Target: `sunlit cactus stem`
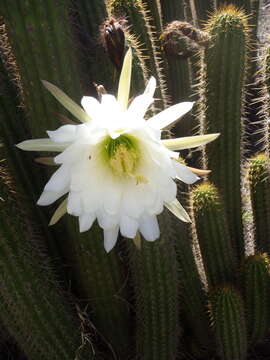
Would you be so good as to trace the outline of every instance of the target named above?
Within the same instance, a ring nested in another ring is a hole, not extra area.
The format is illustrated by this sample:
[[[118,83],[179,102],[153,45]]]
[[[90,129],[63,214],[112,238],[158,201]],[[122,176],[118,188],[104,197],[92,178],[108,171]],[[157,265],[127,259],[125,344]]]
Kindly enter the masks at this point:
[[[203,183],[195,188],[192,193],[192,201],[195,217],[195,221],[198,238],[199,243],[203,259],[209,286],[214,287],[218,285],[235,281],[236,271],[235,253],[232,244],[232,240],[230,236],[226,215],[220,198],[219,197],[218,192],[214,185],[207,183]]]
[[[270,287],[270,269],[269,258],[266,253],[258,253],[248,257],[246,261],[244,269],[245,287],[245,298],[247,310],[247,322],[249,334],[249,341],[251,345],[262,342],[268,330],[270,321],[270,311],[268,299],[269,299]]]
[[[269,158],[264,154],[259,154],[254,157],[250,160],[248,174],[249,183],[250,187],[250,193],[252,205],[254,219],[256,238],[256,246],[257,250],[270,253],[270,188],[269,165],[270,167]]]
[[[243,302],[239,293],[232,287],[229,285],[220,288],[213,293],[212,296],[211,312],[213,324],[213,328],[216,339],[219,356],[223,360],[245,360],[247,353],[247,335]]]
[[[203,55],[203,64],[201,68],[199,90],[201,97],[199,104],[201,124],[201,131],[214,132],[221,132],[220,140],[207,147],[208,167],[214,170],[210,175],[210,179],[219,189],[220,193],[224,200],[231,236],[235,239],[239,258],[244,255],[244,245],[242,231],[240,178],[241,172],[240,165],[243,131],[243,104],[248,34],[247,15],[230,5],[211,15],[206,27],[210,37],[210,42]]]

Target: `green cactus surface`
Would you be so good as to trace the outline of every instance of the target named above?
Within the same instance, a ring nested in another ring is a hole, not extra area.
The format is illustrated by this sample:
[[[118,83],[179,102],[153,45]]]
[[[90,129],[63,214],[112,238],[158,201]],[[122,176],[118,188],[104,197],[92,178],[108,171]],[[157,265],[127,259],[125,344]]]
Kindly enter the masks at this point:
[[[247,257],[244,270],[245,284],[245,295],[247,314],[247,322],[249,334],[249,342],[252,344],[262,342],[267,333],[269,327],[270,315],[270,310],[268,304],[268,299],[270,288],[270,272],[268,255],[265,253],[257,253],[257,254]]]
[[[241,193],[240,189],[241,183],[241,159],[243,131],[243,105],[248,37],[248,27],[246,15],[231,5],[214,14],[208,22],[206,28],[210,36],[210,43],[203,55],[203,64],[201,69],[199,89],[202,102],[199,106],[199,116],[201,120],[201,130],[221,133],[220,140],[214,144],[210,144],[207,149],[208,165],[210,169],[216,169],[209,176],[210,180],[219,188],[220,193],[224,200],[225,210],[227,214],[230,233],[237,247],[239,258],[243,257],[244,246],[242,233],[241,204]]]
[[[219,355],[222,360],[242,360],[246,359],[247,351],[247,335],[243,302],[239,293],[231,286],[224,286],[217,290],[212,295],[213,300],[211,305],[213,321],[213,328],[215,333]]]

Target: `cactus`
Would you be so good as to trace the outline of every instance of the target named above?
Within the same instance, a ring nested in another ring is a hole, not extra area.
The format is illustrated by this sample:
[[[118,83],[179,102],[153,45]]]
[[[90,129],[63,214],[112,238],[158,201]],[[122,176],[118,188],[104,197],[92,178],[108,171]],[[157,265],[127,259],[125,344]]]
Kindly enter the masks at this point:
[[[192,190],[192,199],[196,223],[196,228],[200,247],[203,259],[209,286],[214,287],[223,284],[235,282],[236,268],[235,254],[232,245],[225,212],[220,199],[216,188],[212,185],[207,183],[202,183]]]
[[[260,0],[234,0],[228,6],[226,1],[172,0],[116,0],[68,1],[2,0],[0,7],[0,261],[1,273],[0,304],[0,338],[1,358],[12,354],[13,360],[60,359],[80,360],[89,359],[176,359],[180,358],[238,360],[259,357],[261,343],[268,358],[267,331],[270,325],[269,290],[270,219],[268,214],[269,182],[269,47],[260,52],[256,40]],[[188,154],[185,163],[193,167],[200,157],[204,170],[189,168],[204,180],[195,187],[178,185],[180,200],[193,220],[191,224],[181,223],[164,210],[159,216],[161,237],[153,243],[137,236],[134,241],[120,238],[117,245],[108,255],[104,251],[101,231],[96,224],[86,233],[80,235],[73,217],[65,217],[56,225],[47,227],[53,209],[37,208],[35,203],[50,172],[43,164],[55,165],[49,154],[33,163],[33,154],[21,154],[13,145],[27,138],[43,137],[46,130],[54,130],[61,122],[68,123],[77,120],[67,113],[43,87],[41,80],[46,80],[58,86],[78,104],[82,94],[99,98],[107,90],[112,94],[117,92],[116,86],[127,47],[132,47],[134,60],[132,71],[131,98],[142,92],[152,74],[157,80],[156,101],[150,108],[146,118],[174,102],[196,100],[195,110],[174,128],[166,129],[162,136],[170,139],[172,131],[179,136],[221,132],[220,138],[212,144]],[[250,123],[255,123],[256,134],[249,135]],[[250,215],[248,221],[242,221],[242,213]]]
[[[267,253],[258,253],[247,258],[246,261],[244,270],[245,284],[245,295],[247,311],[247,322],[249,333],[249,342],[252,344],[260,343],[266,335],[269,326],[270,314],[268,303],[268,299],[270,288],[270,284],[269,261]]]
[[[178,292],[177,287],[171,285],[178,283],[176,256],[173,241],[167,232],[159,240],[153,243],[141,239],[141,245],[139,249],[134,245],[131,246],[130,251],[131,269],[134,280],[136,294],[137,324],[137,354],[144,354],[144,360],[157,359],[176,359],[179,343],[179,337],[180,331],[179,327]],[[159,220],[163,223],[163,228],[167,226],[165,215]]]
[[[255,225],[256,239],[256,244],[257,250],[269,253],[270,251],[270,246],[269,235],[270,237],[269,220],[270,213],[269,204],[270,195],[269,170],[269,161],[268,157],[264,154],[259,154],[254,157],[250,160],[248,173],[249,177],[250,191]]]
[[[241,181],[240,163],[243,135],[243,101],[245,80],[246,56],[248,37],[248,28],[246,15],[241,11],[236,10],[233,6],[229,7],[216,13],[208,22],[206,28],[211,37],[209,45],[205,52],[201,72],[200,93],[202,102],[199,106],[202,130],[207,129],[211,132],[216,131],[222,134],[219,142],[208,147],[208,166],[212,169],[216,169],[210,175],[210,179],[218,188],[224,200],[231,236],[237,240],[238,255],[241,259],[243,255],[244,247],[242,234],[241,205],[240,185]]]
[[[217,342],[218,352],[222,360],[242,360],[246,359],[247,351],[247,337],[243,302],[238,292],[232,286],[224,286],[214,292],[211,306],[213,326]]]

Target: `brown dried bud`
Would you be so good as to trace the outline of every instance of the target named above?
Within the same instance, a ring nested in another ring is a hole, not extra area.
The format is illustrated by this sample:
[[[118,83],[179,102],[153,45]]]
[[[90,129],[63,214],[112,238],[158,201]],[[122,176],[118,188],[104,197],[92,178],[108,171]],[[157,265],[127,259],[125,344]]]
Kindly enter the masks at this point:
[[[178,21],[173,21],[167,25],[161,37],[163,47],[167,55],[177,56],[184,59],[190,57],[200,49],[200,47],[207,46],[209,38],[208,34],[196,28],[192,25],[186,22]]]
[[[124,57],[125,43],[125,35],[124,31],[127,21],[124,19],[118,19],[112,18],[107,20],[101,25],[100,29],[101,39],[102,43],[106,50],[108,54],[110,59],[117,69],[119,71],[121,71],[123,61]]]

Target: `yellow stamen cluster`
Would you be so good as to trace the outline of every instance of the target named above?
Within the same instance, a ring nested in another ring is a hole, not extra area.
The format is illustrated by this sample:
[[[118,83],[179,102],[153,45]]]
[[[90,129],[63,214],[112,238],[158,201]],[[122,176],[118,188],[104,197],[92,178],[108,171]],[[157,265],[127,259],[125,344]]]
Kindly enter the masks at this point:
[[[135,171],[139,161],[139,156],[138,152],[134,149],[128,149],[125,144],[119,144],[116,149],[113,156],[109,159],[109,164],[115,175],[122,176],[120,177],[127,175],[133,175]]]

